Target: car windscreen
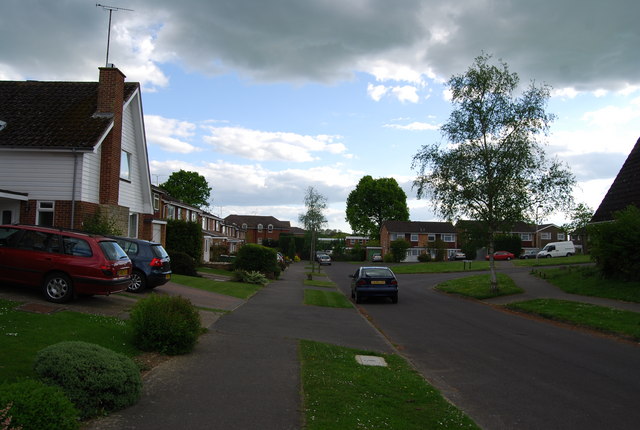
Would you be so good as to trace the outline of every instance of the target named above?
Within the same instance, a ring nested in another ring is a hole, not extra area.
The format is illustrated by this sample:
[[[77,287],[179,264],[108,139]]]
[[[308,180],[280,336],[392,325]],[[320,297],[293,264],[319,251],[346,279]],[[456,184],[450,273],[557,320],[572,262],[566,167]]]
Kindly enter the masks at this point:
[[[123,259],[128,259],[127,255],[121,247],[114,241],[100,241],[99,245],[104,254],[107,259],[111,261],[115,261]]]
[[[392,272],[388,269],[384,268],[366,268],[368,269],[363,269],[362,274],[363,277],[374,278],[388,278],[393,277],[393,276]]]
[[[168,257],[168,253],[166,251],[162,246],[162,245],[157,244],[159,245],[151,245],[151,250],[154,256],[158,258],[164,258]]]

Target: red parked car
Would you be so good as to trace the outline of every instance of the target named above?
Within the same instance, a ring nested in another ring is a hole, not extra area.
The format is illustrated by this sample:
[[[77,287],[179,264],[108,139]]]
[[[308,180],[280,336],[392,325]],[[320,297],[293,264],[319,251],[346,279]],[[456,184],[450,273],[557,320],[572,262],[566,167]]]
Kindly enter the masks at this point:
[[[71,300],[76,294],[105,295],[126,290],[131,282],[132,263],[127,255],[114,239],[61,229],[36,226],[18,225],[0,225],[0,281],[19,283],[40,286],[46,299],[52,302],[61,303]]]
[[[513,253],[506,251],[497,251],[493,253],[494,259],[495,260],[511,260],[515,258],[515,256]],[[490,257],[488,254],[485,258],[489,261]]]

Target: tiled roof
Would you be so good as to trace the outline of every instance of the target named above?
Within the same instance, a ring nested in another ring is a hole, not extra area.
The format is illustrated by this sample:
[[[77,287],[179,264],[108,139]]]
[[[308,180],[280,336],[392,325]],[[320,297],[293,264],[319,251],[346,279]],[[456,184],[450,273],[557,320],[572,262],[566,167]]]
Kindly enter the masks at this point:
[[[639,138],[619,172],[617,176],[592,218],[591,223],[613,220],[613,213],[624,209],[632,204],[640,208],[640,140]]]
[[[255,228],[258,224],[262,224],[264,228],[270,224],[274,226],[274,228],[285,229],[290,229],[291,227],[289,221],[281,221],[272,216],[264,216],[242,215],[237,215],[233,214],[228,216],[224,219],[226,224],[235,224],[241,227],[243,224],[247,224],[248,228]]]
[[[0,132],[0,148],[65,149],[75,148],[88,150],[92,149],[107,129],[112,121],[112,115],[96,116],[98,88],[98,82],[52,82],[24,81],[0,81],[0,118],[6,125]],[[124,101],[128,100],[138,87],[138,83],[125,83]]]
[[[430,222],[408,221],[386,221],[381,225],[386,227],[388,232],[415,233],[456,233],[456,230],[451,222]]]

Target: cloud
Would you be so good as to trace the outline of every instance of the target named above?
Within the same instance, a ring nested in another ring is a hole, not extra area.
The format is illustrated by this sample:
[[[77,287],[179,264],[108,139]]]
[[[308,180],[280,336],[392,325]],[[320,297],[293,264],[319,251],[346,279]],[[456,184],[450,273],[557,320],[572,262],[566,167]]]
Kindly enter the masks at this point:
[[[389,128],[404,130],[415,131],[426,131],[424,130],[432,131],[439,130],[441,126],[427,123],[423,122],[413,122],[404,125],[398,124],[385,124],[384,127]]]
[[[194,136],[196,126],[190,122],[164,118],[157,115],[145,115],[145,127],[147,140],[148,144],[158,146],[165,151],[184,154],[186,154],[203,150],[187,142],[187,140]]]
[[[320,135],[314,136],[304,135],[288,132],[273,132],[254,130],[238,127],[223,127],[207,126],[208,135],[203,137],[204,142],[209,143],[217,152],[236,155],[250,160],[267,161],[273,161],[310,162],[316,159],[314,153],[324,152],[334,155],[346,154],[346,146],[336,141],[341,136]]]

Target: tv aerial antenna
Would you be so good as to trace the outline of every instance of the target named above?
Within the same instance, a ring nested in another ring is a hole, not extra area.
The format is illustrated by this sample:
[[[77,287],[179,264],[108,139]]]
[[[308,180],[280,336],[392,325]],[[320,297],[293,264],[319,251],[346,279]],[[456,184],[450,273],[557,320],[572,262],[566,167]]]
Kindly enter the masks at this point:
[[[104,11],[109,11],[108,30],[107,44],[106,57],[105,67],[108,67],[109,63],[110,34],[111,30],[112,12],[115,11],[134,11],[131,9],[123,8],[119,7],[104,5],[96,3],[96,7],[102,7]]]

